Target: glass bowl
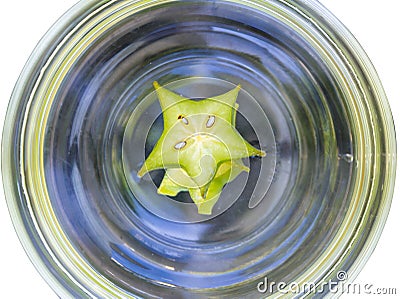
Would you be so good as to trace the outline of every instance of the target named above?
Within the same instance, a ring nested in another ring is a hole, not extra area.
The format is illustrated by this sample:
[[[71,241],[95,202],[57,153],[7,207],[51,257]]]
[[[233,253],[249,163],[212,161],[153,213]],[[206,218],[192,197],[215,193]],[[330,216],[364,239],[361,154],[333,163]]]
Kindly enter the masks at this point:
[[[18,81],[8,109],[3,133],[2,166],[7,201],[18,235],[37,269],[60,297],[137,298],[256,298],[261,297],[335,295],[329,283],[351,282],[368,258],[378,239],[389,211],[394,182],[396,155],[394,127],[389,107],[379,80],[365,53],[344,26],[316,1],[80,1],[46,35],[34,51]],[[169,197],[158,194],[157,189],[164,172],[160,169],[139,180],[136,173],[162,133],[162,116],[153,85],[154,81],[177,93],[196,99],[208,98],[223,93],[240,83],[236,128],[245,139],[266,152],[266,157],[245,159],[250,171],[225,186],[211,215],[200,215],[185,193]],[[293,295],[292,285],[313,287],[302,287]]]

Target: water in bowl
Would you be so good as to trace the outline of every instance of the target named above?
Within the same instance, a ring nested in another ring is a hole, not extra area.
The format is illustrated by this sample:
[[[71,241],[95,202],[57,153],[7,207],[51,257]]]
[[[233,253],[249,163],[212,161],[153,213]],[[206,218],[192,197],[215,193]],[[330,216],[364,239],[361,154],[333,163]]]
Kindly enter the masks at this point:
[[[203,296],[258,296],[257,283],[265,276],[274,281],[289,281],[305,272],[333,239],[337,228],[343,220],[349,199],[346,195],[352,182],[351,172],[354,166],[351,135],[341,90],[329,68],[310,43],[277,18],[247,6],[225,2],[173,2],[150,8],[115,22],[111,29],[97,36],[90,45],[82,50],[60,86],[48,117],[44,157],[47,186],[54,210],[62,228],[72,245],[92,267],[114,284],[132,294],[143,296],[164,296],[174,298],[194,298],[193,293]],[[211,216],[197,215],[195,206],[184,193],[173,199],[156,193],[162,170],[139,180],[135,175],[162,132],[161,111],[152,85],[154,81],[190,98],[204,98],[224,93],[237,84],[243,86],[238,98],[237,130],[251,143],[267,152],[266,158],[249,158],[246,162],[252,170],[226,186]]]

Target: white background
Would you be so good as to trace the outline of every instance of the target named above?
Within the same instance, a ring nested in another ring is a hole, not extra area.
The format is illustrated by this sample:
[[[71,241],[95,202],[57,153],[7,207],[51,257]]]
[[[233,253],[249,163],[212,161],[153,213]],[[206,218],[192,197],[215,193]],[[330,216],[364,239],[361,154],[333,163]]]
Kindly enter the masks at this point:
[[[399,107],[400,85],[400,49],[399,34],[400,26],[399,5],[397,0],[368,1],[362,0],[320,0],[329,9],[348,27],[365,49],[377,70],[387,94],[395,119],[396,127],[400,129],[400,111]],[[0,31],[1,44],[0,51],[0,124],[1,132],[7,104],[18,76],[34,47],[47,30],[77,0],[64,0],[60,1],[48,0],[3,1],[1,6]],[[0,252],[1,264],[0,277],[2,298],[37,298],[48,299],[57,297],[36,271],[23,250],[13,229],[4,198],[3,192],[0,191],[0,231],[1,241]],[[389,287],[397,289],[397,296],[347,295],[341,298],[393,298],[400,295],[400,283],[399,279],[400,261],[399,254],[400,206],[399,201],[400,195],[399,184],[397,184],[390,214],[383,233],[376,249],[365,267],[355,281],[361,284],[368,283],[381,288]]]

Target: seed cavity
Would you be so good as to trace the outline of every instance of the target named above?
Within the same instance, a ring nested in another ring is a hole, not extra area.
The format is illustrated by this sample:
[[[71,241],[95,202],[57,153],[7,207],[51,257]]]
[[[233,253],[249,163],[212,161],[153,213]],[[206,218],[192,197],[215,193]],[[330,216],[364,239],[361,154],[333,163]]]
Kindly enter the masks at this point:
[[[206,127],[209,128],[210,128],[214,125],[215,121],[215,116],[209,116],[208,120],[206,124]]]
[[[186,142],[184,141],[178,143],[173,147],[178,150],[179,150],[186,146]]]
[[[184,115],[180,115],[179,114],[178,119],[182,120],[182,122],[186,125],[190,124],[189,123],[188,119],[183,116]]]

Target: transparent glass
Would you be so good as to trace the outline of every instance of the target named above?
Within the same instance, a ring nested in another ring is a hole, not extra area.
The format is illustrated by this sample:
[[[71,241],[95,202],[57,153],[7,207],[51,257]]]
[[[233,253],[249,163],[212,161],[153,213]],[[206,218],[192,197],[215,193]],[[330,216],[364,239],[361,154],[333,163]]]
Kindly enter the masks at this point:
[[[376,244],[389,210],[395,175],[396,152],[394,128],[389,107],[378,78],[370,62],[354,38],[328,11],[315,1],[82,1],[68,12],[47,34],[31,56],[16,86],[7,114],[2,143],[3,173],[7,199],[14,223],[23,244],[37,268],[59,296],[114,298],[211,298],[250,298],[281,294],[261,294],[256,286],[265,278],[277,282],[313,283],[322,290],[321,294],[330,295],[325,281],[338,281],[337,272],[347,271],[349,281],[355,277]],[[238,98],[237,130],[252,144],[266,151],[266,158],[249,158],[250,172],[226,186],[211,216],[199,215],[185,192],[171,198],[157,194],[157,187],[163,174],[162,169],[139,181],[137,171],[161,134],[162,116],[152,84],[155,80],[176,92],[195,99],[221,94],[237,84],[243,86]]]

